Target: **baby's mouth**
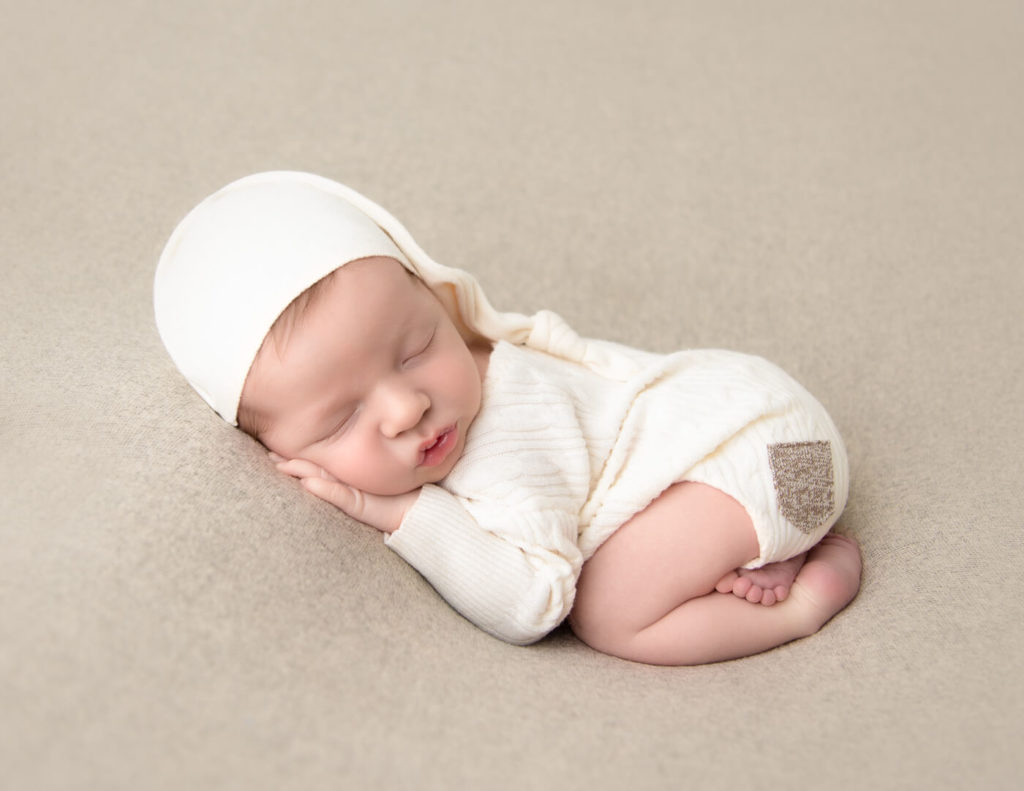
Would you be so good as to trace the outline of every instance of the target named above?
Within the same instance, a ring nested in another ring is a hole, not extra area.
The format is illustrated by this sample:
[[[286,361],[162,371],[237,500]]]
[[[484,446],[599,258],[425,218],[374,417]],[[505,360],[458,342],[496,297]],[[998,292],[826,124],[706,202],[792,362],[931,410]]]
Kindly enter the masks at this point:
[[[454,424],[445,429],[430,442],[421,447],[421,466],[436,466],[445,460],[456,444],[457,434],[457,425]]]

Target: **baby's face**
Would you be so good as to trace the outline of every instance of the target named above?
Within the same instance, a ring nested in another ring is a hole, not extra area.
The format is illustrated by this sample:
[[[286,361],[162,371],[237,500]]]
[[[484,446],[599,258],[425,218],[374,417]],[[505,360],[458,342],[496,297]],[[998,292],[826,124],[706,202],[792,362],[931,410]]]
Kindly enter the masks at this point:
[[[319,299],[311,303],[281,344],[269,336],[251,370],[242,397],[266,421],[260,438],[269,449],[289,459],[300,458],[312,462],[346,484],[372,494],[401,494],[440,480],[451,470],[463,451],[467,431],[480,408],[482,371],[485,357],[470,350],[435,295],[393,259],[379,258],[351,262],[338,271]]]

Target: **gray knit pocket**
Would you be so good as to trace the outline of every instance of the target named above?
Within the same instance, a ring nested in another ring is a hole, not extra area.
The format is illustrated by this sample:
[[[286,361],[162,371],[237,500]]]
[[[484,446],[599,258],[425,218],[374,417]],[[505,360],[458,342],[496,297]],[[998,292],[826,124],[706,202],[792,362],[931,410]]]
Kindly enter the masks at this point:
[[[784,517],[803,533],[810,534],[820,527],[834,510],[834,488],[831,444],[827,441],[812,441],[774,444],[767,447],[779,508]]]

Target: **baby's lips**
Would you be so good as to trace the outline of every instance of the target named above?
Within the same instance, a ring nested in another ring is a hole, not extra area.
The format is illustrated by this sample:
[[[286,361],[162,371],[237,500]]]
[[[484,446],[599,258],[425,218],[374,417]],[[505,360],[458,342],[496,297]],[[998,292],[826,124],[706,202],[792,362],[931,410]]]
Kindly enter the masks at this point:
[[[457,426],[457,424],[452,424],[440,430],[430,438],[421,443],[419,450],[423,452],[434,446],[447,434],[453,431]]]

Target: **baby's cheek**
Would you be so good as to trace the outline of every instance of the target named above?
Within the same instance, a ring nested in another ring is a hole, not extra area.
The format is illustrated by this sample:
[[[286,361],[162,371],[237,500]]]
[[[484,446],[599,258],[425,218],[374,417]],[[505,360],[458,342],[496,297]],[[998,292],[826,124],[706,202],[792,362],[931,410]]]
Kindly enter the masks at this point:
[[[331,448],[329,453],[324,456],[321,466],[340,481],[348,485],[357,485],[354,479],[359,475],[360,465],[355,461],[361,454],[358,443],[354,442],[344,446],[338,445]]]
[[[440,358],[431,373],[434,384],[448,389],[461,391],[465,386],[465,367],[462,361],[456,356],[452,354],[447,354]]]

